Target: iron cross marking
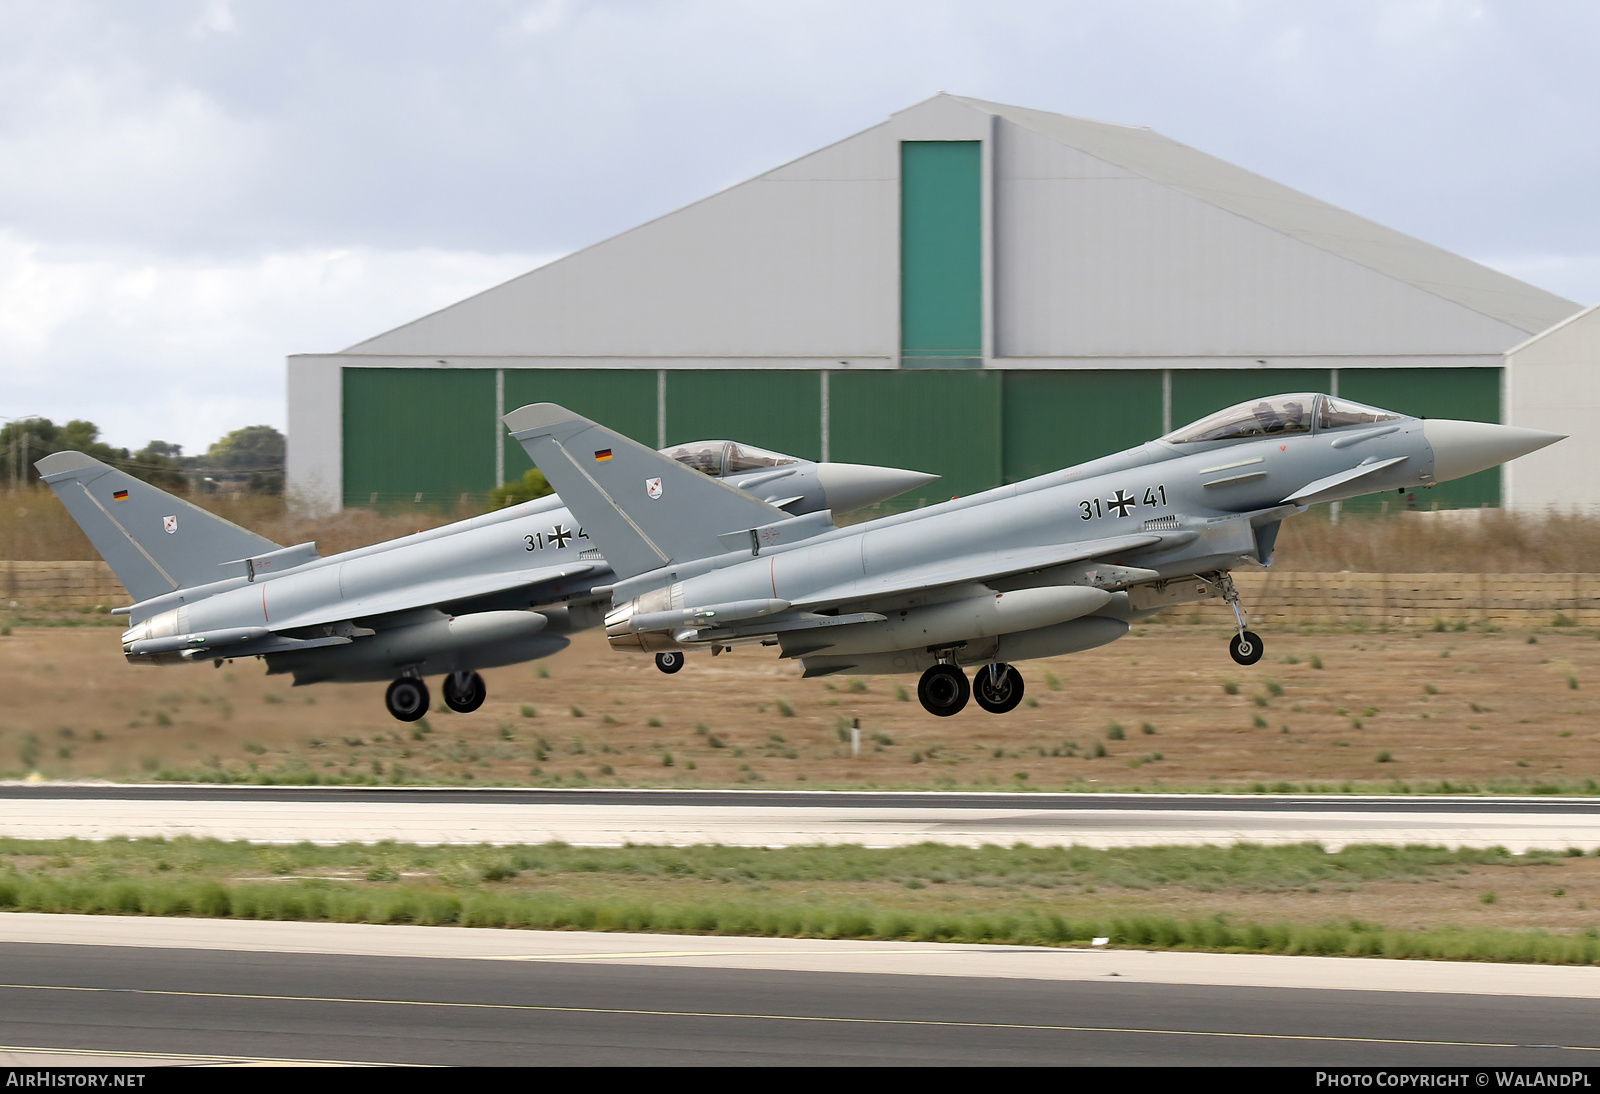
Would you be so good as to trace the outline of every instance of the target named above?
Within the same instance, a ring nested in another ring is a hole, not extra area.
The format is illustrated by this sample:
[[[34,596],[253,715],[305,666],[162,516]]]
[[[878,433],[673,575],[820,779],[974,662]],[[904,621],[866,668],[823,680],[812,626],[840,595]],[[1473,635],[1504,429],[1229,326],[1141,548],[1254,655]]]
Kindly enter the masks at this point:
[[[1108,508],[1117,510],[1117,517],[1126,517],[1130,509],[1136,507],[1136,500],[1120,488],[1116,493],[1115,497],[1106,499]]]
[[[564,548],[573,537],[573,533],[560,524],[552,528],[548,535],[551,545],[558,549]]]

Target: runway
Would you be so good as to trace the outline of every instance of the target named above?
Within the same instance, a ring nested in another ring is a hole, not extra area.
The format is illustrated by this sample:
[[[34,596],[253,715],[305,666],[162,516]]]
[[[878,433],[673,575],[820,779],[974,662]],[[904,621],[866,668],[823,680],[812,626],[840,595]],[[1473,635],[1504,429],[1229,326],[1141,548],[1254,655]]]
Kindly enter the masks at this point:
[[[1144,845],[1319,842],[1334,850],[1352,843],[1433,844],[1455,847],[1503,846],[1513,851],[1600,847],[1600,799],[1390,798],[1192,795],[960,794],[700,791],[459,789],[175,786],[12,785],[0,787],[0,836],[16,838],[202,837],[263,842],[537,843],[555,841],[586,846],[637,844],[764,846],[847,844],[886,847],[921,843],[1111,847]]]
[[[0,1063],[87,1064],[120,1058],[120,1066],[222,1062],[573,1065],[625,1064],[998,1065],[1059,1064],[1594,1067],[1600,1060],[1600,969],[886,943],[0,914]]]

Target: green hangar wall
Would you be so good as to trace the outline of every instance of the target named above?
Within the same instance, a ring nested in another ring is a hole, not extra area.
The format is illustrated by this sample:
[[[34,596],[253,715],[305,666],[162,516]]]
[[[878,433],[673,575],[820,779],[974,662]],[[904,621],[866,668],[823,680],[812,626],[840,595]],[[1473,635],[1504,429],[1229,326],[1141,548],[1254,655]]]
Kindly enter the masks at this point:
[[[900,466],[940,474],[941,480],[900,504],[926,503],[1026,479],[1135,445],[1231,404],[1273,393],[1333,390],[1349,398],[1410,414],[1500,421],[1501,370],[1493,368],[1427,369],[1079,370],[891,369],[834,372],[761,369],[581,369],[345,368],[343,383],[343,504],[348,507],[477,502],[500,480],[517,478],[532,464],[499,423],[500,414],[530,402],[557,401],[652,446],[727,437],[807,458]],[[1422,507],[1473,507],[1500,503],[1500,477],[1487,471],[1419,493]]]

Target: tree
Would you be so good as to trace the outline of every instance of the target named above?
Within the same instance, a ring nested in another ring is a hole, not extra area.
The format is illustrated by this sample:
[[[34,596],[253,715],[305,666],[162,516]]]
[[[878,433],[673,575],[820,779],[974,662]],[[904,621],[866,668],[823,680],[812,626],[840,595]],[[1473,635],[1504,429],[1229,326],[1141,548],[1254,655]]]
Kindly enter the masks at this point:
[[[131,474],[161,489],[176,493],[188,493],[190,485],[189,477],[183,470],[185,462],[182,457],[182,446],[153,439],[142,449],[132,455],[131,462],[124,468]]]
[[[535,468],[530,468],[521,478],[504,484],[491,490],[489,495],[492,508],[502,508],[549,495],[554,492],[542,472]]]
[[[37,482],[38,474],[33,464],[45,455],[61,451],[78,451],[108,463],[126,462],[130,457],[126,448],[115,448],[98,440],[99,427],[86,420],[72,420],[62,426],[47,418],[26,418],[8,422],[0,432],[0,449],[6,460],[5,471],[8,478],[16,467],[26,482]]]
[[[210,446],[205,461],[208,467],[216,471],[227,473],[228,478],[244,485],[252,492],[277,494],[283,491],[286,444],[284,435],[271,426],[257,425],[232,431]]]
[[[211,445],[206,457],[206,465],[214,469],[247,471],[282,470],[285,458],[286,443],[283,435],[272,426],[258,425],[235,430]]]

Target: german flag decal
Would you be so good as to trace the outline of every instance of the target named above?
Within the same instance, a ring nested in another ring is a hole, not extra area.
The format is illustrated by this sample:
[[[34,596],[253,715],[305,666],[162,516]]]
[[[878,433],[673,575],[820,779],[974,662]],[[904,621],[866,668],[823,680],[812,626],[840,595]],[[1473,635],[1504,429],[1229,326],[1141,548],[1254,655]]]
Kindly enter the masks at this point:
[[[600,461],[610,460],[613,454],[611,449],[607,448],[602,450],[595,451],[594,456],[595,460]]]
[[[118,490],[113,493],[113,499],[117,501],[124,501],[128,499],[130,493],[126,490]]]

